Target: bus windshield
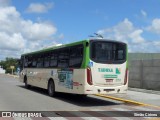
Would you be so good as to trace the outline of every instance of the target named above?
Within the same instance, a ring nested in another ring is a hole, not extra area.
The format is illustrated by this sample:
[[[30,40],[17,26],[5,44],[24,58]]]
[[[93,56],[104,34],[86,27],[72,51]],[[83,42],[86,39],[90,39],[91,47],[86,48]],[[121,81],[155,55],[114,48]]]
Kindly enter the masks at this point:
[[[114,64],[117,63],[117,64],[124,63],[126,60],[126,45],[127,44],[118,42],[102,41],[91,41],[90,44],[90,56],[91,60],[95,61],[93,62],[102,63]]]

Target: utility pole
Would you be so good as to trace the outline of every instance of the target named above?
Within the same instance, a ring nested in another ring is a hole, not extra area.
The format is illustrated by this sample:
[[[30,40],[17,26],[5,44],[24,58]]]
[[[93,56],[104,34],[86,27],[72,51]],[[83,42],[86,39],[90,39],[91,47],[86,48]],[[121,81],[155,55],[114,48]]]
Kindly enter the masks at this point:
[[[10,67],[12,71],[12,76],[13,74],[13,68],[14,70],[15,66],[10,66]]]

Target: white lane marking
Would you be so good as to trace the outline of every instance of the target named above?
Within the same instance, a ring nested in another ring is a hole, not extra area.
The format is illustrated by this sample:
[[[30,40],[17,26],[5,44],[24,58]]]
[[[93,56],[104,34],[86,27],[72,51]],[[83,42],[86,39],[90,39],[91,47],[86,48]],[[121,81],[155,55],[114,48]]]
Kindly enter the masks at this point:
[[[69,120],[63,117],[48,117],[49,119],[54,120]]]
[[[34,120],[32,118],[24,117],[13,117],[14,120]]]
[[[133,119],[125,117],[112,117],[118,120],[133,120]]]
[[[81,117],[82,119],[87,120],[102,120],[102,119],[94,117]]]
[[[157,110],[146,108],[145,106],[141,107],[143,106],[139,107],[141,106],[137,106],[132,108],[144,111],[159,111]]]
[[[122,108],[111,108],[117,111],[131,111],[133,110]]]

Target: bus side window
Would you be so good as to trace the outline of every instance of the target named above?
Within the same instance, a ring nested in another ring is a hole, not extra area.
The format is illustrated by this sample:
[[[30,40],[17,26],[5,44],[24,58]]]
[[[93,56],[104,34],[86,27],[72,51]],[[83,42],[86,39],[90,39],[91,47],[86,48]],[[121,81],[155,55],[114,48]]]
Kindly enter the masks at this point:
[[[50,53],[45,53],[44,60],[44,66],[45,68],[49,67],[50,59]]]
[[[80,68],[82,63],[83,57],[83,46],[81,45],[75,47],[71,47],[70,51],[70,55],[69,66],[70,67]]]
[[[37,64],[37,68],[43,68],[43,55],[39,55],[38,57]]]
[[[29,57],[25,56],[24,61],[24,66],[25,68],[28,67],[28,58]]]
[[[63,48],[65,49],[61,49],[59,52],[58,61],[58,67],[59,67],[62,68],[60,67],[64,68],[68,67],[69,55],[69,48]]]
[[[32,60],[32,67],[36,67],[37,65],[37,56],[35,55],[33,55]]]
[[[52,52],[50,56],[50,60],[49,67],[57,67],[57,52],[55,51],[53,52]]]
[[[28,56],[28,66],[26,67],[31,68],[32,66],[32,56]]]

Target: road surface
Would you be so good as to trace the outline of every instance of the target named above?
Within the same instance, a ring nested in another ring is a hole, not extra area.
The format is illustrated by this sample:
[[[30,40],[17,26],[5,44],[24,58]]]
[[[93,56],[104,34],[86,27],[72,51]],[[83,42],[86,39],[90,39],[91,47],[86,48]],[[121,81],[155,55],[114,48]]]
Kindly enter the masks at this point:
[[[82,98],[76,95],[68,94],[58,94],[58,96],[54,98],[53,97],[49,97],[46,90],[34,87],[29,88],[31,89],[25,89],[24,84],[19,82],[17,78],[12,76],[1,74],[0,75],[0,111],[66,111],[69,118],[64,118],[69,120],[71,116],[77,116],[81,117],[78,119],[85,119],[86,116],[88,120],[90,116],[91,117],[95,116],[97,117],[93,119],[100,119],[104,118],[104,112],[108,111],[109,112],[113,111],[113,115],[109,118],[112,119],[120,119],[125,120],[125,118],[123,117],[118,117],[114,114],[125,114],[123,113],[117,113],[116,111],[124,112],[125,111],[129,112],[132,111],[140,111],[145,112],[156,111],[156,115],[158,112],[158,116],[159,114],[160,108],[156,107],[148,106],[142,106],[130,104],[126,103],[122,101],[118,101],[106,98],[96,96],[92,95],[88,95],[88,97],[84,98]],[[60,117],[64,115],[61,112],[60,114],[56,114],[57,116],[59,115]],[[139,118],[141,119],[145,119],[146,117],[143,116]],[[128,116],[127,119],[130,119],[130,116]],[[73,111],[80,111],[78,112],[71,112]],[[133,117],[132,119],[138,119],[134,117]],[[52,115],[50,116],[46,116],[48,117],[52,117]],[[150,117],[147,116],[147,118],[150,118]],[[133,112],[130,113],[133,114]]]

